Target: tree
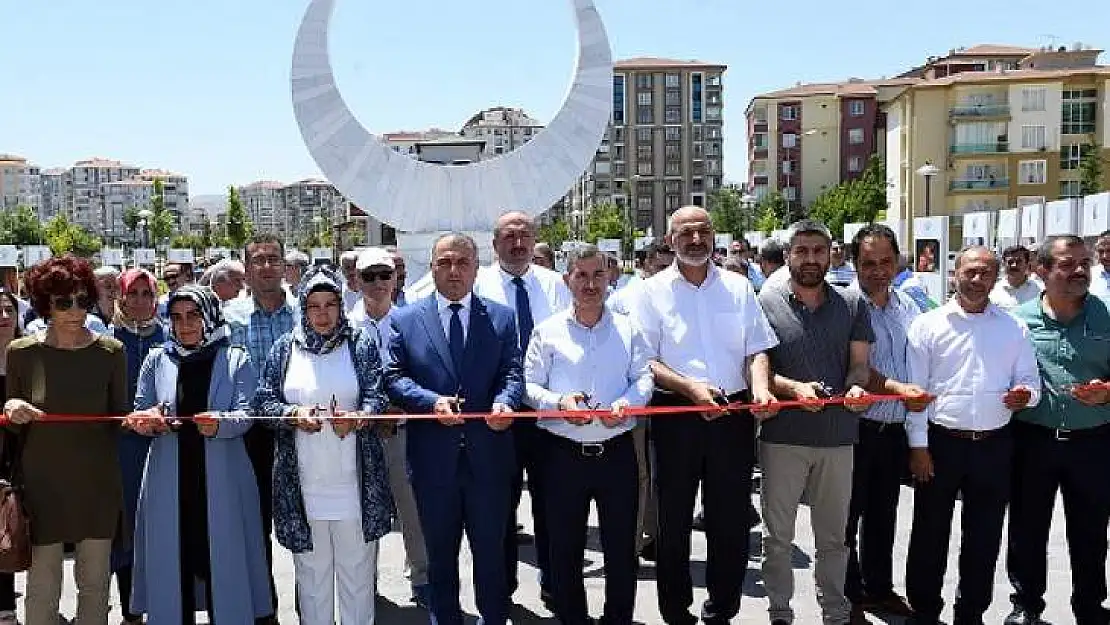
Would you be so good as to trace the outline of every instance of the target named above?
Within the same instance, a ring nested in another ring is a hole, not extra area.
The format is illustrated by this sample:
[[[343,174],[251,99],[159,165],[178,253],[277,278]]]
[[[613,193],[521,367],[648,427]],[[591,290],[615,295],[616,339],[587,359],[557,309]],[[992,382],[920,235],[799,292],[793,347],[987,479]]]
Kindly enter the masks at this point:
[[[873,156],[864,172],[858,179],[845,181],[827,190],[810,205],[809,212],[810,217],[825,224],[836,238],[842,237],[845,223],[870,223],[876,220],[881,212],[887,207],[885,173],[882,164],[878,158]]]
[[[138,227],[141,219],[139,215],[140,209],[134,206],[128,206],[124,211],[122,217],[122,221],[129,232],[134,233]]]
[[[171,241],[171,247],[181,249],[190,249],[202,253],[208,247],[203,236],[194,234],[180,234],[173,237]]]
[[[237,189],[233,186],[229,186],[228,205],[226,233],[233,247],[242,248],[251,235],[252,225],[241,203]]]
[[[769,235],[775,230],[781,229],[784,225],[788,209],[787,203],[784,197],[778,192],[773,192],[764,197],[756,207],[756,214],[755,229]]]
[[[101,240],[90,233],[80,226],[69,221],[65,214],[58,214],[45,225],[44,232],[44,237],[53,255],[58,256],[70,253],[85,257],[91,256],[101,250],[102,244]]]
[[[1081,179],[1080,187],[1082,195],[1091,195],[1101,192],[1106,186],[1103,182],[1103,171],[1104,159],[1102,155],[1102,148],[1093,135],[1081,149],[1082,154],[1079,168]]]
[[[548,224],[542,225],[539,229],[537,235],[538,240],[546,243],[554,250],[561,249],[562,243],[570,238],[571,235],[569,227],[565,221],[557,218]]]
[[[0,213],[0,243],[11,245],[39,245],[44,241],[43,225],[34,210],[28,206],[18,206],[12,209],[6,210]]]
[[[744,232],[753,221],[750,209],[745,207],[743,203],[743,195],[740,190],[734,187],[725,187],[713,191],[708,197],[708,206],[710,215],[715,231],[723,234],[727,233],[732,235],[735,240],[744,237]]]
[[[150,205],[152,215],[148,224],[151,241],[156,242],[171,238],[173,234],[176,224],[171,212],[165,208],[163,184],[160,178],[155,178],[153,182],[154,190]]]
[[[595,244],[598,239],[622,239],[626,236],[628,228],[623,208],[614,204],[606,203],[594,206],[589,210],[585,219],[584,238],[587,242]]]

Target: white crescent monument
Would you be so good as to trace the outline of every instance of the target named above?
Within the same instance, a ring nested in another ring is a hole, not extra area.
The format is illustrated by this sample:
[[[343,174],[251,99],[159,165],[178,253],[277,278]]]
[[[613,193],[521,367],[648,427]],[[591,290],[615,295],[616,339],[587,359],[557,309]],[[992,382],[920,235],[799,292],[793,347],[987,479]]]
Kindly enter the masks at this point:
[[[431,239],[443,231],[456,230],[471,233],[487,255],[492,226],[500,213],[516,209],[535,216],[547,210],[561,198],[591,163],[611,118],[613,61],[609,40],[593,0],[570,0],[576,19],[578,34],[577,70],[562,108],[540,134],[521,147],[497,158],[458,167],[424,163],[390,149],[362,126],[344,101],[336,85],[329,54],[329,26],[336,0],[312,0],[306,11],[295,42],[291,76],[291,89],[296,118],[307,148],[326,177],[345,196],[373,216],[399,230],[398,246],[409,261],[409,281],[427,270]]]

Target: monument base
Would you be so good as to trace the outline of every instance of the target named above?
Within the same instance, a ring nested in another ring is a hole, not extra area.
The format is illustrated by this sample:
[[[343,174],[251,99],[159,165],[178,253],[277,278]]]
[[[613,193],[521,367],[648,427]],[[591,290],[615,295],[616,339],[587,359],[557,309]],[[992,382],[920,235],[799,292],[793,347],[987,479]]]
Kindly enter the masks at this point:
[[[429,232],[397,232],[397,250],[405,260],[407,277],[405,293],[406,299],[410,302],[431,294],[434,288],[430,271],[432,249],[434,242],[447,231],[433,231]],[[473,238],[478,246],[480,266],[490,265],[493,261],[492,230],[482,231],[469,231],[464,233]]]

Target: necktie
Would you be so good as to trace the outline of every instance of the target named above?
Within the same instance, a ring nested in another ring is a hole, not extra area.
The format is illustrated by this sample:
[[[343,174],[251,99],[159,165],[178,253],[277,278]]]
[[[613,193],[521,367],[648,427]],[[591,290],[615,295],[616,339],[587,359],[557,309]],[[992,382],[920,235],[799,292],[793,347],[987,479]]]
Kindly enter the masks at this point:
[[[527,350],[529,340],[533,330],[534,322],[527,291],[522,277],[516,277],[511,280],[516,288],[515,306],[517,314],[517,320],[519,336],[519,344],[522,352]]]
[[[463,356],[465,345],[465,338],[462,323],[459,312],[462,308],[462,305],[458,303],[453,303],[449,305],[452,315],[449,324],[449,347],[456,372],[461,374],[462,368]]]

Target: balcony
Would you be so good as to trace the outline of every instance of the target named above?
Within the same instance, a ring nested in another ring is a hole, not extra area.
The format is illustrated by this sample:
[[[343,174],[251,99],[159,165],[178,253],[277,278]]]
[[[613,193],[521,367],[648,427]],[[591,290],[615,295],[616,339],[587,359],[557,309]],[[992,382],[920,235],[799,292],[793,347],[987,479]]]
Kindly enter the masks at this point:
[[[1010,118],[1010,106],[1007,104],[961,104],[952,107],[949,113],[952,118],[971,118],[975,119],[998,118]]]
[[[949,186],[950,191],[975,191],[999,189],[1005,189],[1009,187],[1009,178],[1000,177],[989,179],[969,178],[957,178],[950,181]]]
[[[975,154],[1008,153],[1008,141],[1001,140],[993,143],[963,143],[950,145],[950,153],[954,155]]]

